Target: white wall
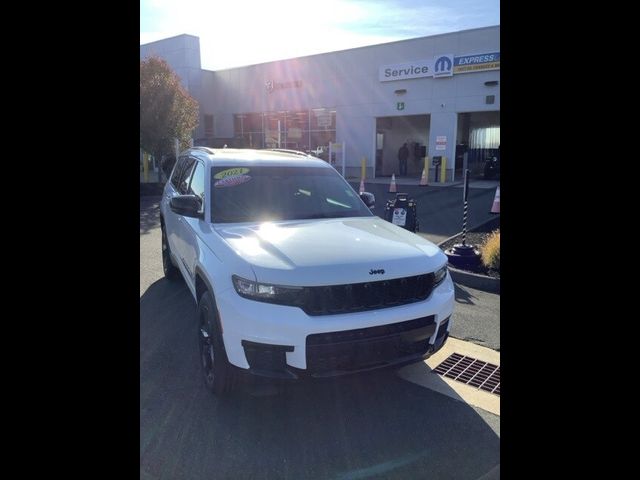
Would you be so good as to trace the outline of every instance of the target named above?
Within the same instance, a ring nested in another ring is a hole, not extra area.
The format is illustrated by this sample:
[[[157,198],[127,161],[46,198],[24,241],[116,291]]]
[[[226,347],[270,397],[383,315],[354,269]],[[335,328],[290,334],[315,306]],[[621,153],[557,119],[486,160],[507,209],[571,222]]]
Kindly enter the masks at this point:
[[[375,158],[375,117],[406,115],[431,115],[431,128],[428,132],[429,156],[444,155],[450,159],[449,167],[453,169],[458,112],[500,111],[500,86],[484,86],[485,81],[500,79],[500,70],[458,74],[451,77],[434,79],[430,77],[386,82],[379,82],[378,71],[381,66],[432,58],[437,54],[462,55],[500,51],[500,26],[495,26],[342,51],[213,72],[201,71],[201,92],[198,97],[202,113],[215,114],[216,137],[233,137],[233,115],[239,113],[290,110],[304,110],[322,107],[335,108],[337,112],[337,141],[346,141],[348,174],[359,174],[360,161],[363,156],[367,158],[367,176],[371,175]],[[269,79],[278,82],[302,81],[302,87],[277,90],[269,93],[264,85]],[[435,150],[436,135],[447,135],[448,142],[445,152]],[[495,103],[489,106],[485,103],[486,95],[495,95]],[[399,100],[405,103],[404,110],[398,111],[396,105]],[[393,92],[398,89],[405,89],[406,93],[400,96]],[[421,168],[409,171],[419,175]],[[183,53],[190,54],[193,50],[186,49]]]

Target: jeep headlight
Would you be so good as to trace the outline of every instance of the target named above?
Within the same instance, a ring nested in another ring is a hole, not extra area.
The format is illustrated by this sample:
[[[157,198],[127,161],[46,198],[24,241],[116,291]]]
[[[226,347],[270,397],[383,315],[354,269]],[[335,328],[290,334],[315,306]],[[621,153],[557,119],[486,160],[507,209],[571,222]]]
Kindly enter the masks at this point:
[[[303,291],[303,287],[284,286],[267,284],[251,281],[233,274],[232,279],[236,292],[242,297],[258,301],[287,305],[298,306],[302,301],[301,294]]]
[[[434,272],[434,287],[438,286],[446,278],[447,270],[447,264],[444,265],[444,266]]]

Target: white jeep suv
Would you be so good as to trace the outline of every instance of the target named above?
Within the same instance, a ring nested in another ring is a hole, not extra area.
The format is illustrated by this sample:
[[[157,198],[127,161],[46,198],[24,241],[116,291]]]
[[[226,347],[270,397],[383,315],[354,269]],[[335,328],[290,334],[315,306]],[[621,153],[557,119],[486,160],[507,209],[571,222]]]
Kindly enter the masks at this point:
[[[441,347],[448,337],[454,303],[454,287],[447,269],[447,257],[436,245],[371,213],[375,199],[369,192],[359,196],[337,171],[326,162],[299,152],[194,147],[181,154],[164,189],[160,212],[164,275],[172,280],[181,274],[197,303],[199,349],[206,386],[218,395],[230,391],[239,372],[285,379],[332,376],[421,361]]]

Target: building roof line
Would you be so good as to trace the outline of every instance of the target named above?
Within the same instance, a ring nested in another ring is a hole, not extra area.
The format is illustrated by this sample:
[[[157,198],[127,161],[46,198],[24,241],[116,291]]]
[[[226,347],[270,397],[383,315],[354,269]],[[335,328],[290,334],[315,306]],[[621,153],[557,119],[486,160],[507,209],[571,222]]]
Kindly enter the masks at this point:
[[[164,38],[150,42],[144,44],[140,44],[140,47],[147,46],[157,43],[163,42],[169,40],[175,39],[181,37],[189,37],[194,38],[199,40],[199,37],[195,35],[183,33],[184,34],[180,34],[173,36]]]
[[[252,64],[213,70],[202,68],[203,71],[212,72],[223,72],[231,70],[239,69],[276,63],[319,56],[345,52],[352,52],[358,50],[385,46],[418,40],[427,39],[476,31],[493,29],[501,27],[499,23],[498,25],[493,25],[449,32],[442,33],[431,35],[416,37],[369,45],[340,50],[336,50],[332,51],[287,58]]]

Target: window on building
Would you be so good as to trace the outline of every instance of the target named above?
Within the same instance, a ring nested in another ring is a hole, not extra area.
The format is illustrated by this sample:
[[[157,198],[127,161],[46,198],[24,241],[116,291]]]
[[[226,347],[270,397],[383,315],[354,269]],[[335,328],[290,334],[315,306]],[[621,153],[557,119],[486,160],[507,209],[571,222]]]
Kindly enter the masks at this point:
[[[265,114],[264,122],[265,148],[285,148],[284,144],[285,142],[285,112],[270,112]]]
[[[470,149],[497,149],[500,144],[500,126],[490,126],[492,127],[472,128],[470,134],[469,143]]]
[[[208,138],[213,138],[214,136],[214,119],[213,115],[206,115],[205,113],[204,118],[204,123],[205,137]]]
[[[237,140],[239,146],[247,148],[264,148],[263,119],[263,115],[260,113],[245,113],[243,114],[236,114],[234,117],[234,135]]]
[[[336,143],[336,110],[325,108],[315,108],[310,111],[310,122],[309,129],[310,149],[314,155],[330,163],[329,154],[329,143]]]
[[[329,144],[336,141],[336,110],[328,108],[319,108],[310,110],[251,113],[234,114],[234,125],[235,137],[244,148],[284,148],[298,150],[309,153],[328,161],[328,154]]]
[[[305,110],[303,111],[298,111],[286,112],[285,119],[285,129],[286,135],[284,148],[292,149],[307,152],[309,149],[309,112]]]

